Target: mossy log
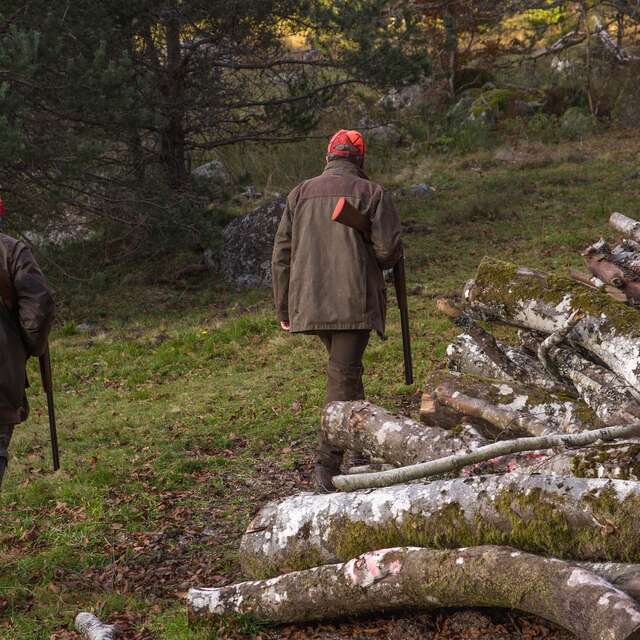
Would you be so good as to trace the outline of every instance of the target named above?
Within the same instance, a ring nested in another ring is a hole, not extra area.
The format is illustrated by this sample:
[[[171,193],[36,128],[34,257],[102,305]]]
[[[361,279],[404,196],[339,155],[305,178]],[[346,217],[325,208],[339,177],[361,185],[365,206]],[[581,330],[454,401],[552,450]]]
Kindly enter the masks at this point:
[[[362,453],[374,458],[380,458],[388,463],[402,466],[439,458],[455,452],[470,451],[486,443],[485,439],[468,431],[455,435],[450,431],[435,426],[429,427],[405,417],[396,416],[377,406],[365,401],[331,402],[324,409],[320,427],[322,435],[333,446],[339,449]]]
[[[526,551],[576,560],[640,562],[640,483],[630,481],[555,477],[535,475],[508,474],[501,476],[481,476],[393,486],[375,490],[321,495],[305,493],[267,504],[255,517],[243,536],[239,553],[245,574],[257,578],[269,577],[326,563],[344,561],[370,550],[405,545],[441,548],[495,544],[514,546]]]
[[[260,620],[278,623],[296,623],[410,609],[430,609],[446,607],[495,607],[516,609],[534,614],[564,627],[583,640],[636,640],[640,638],[640,607],[631,597],[591,571],[562,561],[544,558],[505,547],[481,546],[481,547],[443,551],[411,547],[391,548],[368,552],[343,564],[333,564],[287,574],[268,580],[245,582],[216,589],[190,589],[187,599],[190,612],[195,616],[215,617],[233,615],[249,615]]]
[[[120,629],[115,625],[109,625],[104,623],[93,614],[89,612],[80,612],[75,619],[75,627],[78,632],[83,635],[89,640],[115,640],[121,636]]]
[[[636,310],[611,300],[606,294],[588,289],[568,279],[520,268],[513,264],[486,257],[480,264],[475,278],[465,288],[465,297],[472,311],[482,316],[548,334],[562,328],[575,310],[585,316],[573,329],[568,337],[570,343],[583,348],[592,354],[635,389],[640,391],[640,324]]]

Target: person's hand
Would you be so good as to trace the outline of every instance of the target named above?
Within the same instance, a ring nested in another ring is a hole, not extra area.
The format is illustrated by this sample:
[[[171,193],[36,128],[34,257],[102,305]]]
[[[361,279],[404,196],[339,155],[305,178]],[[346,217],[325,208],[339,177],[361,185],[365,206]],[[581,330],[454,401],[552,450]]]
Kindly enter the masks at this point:
[[[282,329],[285,331],[289,332],[290,330],[290,323],[287,321],[281,321],[280,324]]]

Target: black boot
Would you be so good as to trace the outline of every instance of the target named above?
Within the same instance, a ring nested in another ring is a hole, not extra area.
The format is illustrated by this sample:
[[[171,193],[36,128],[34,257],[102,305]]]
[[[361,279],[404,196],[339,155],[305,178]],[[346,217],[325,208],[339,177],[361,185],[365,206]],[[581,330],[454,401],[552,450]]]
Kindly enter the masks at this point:
[[[328,443],[321,439],[314,471],[314,477],[316,489],[319,493],[328,493],[336,491],[332,481],[333,476],[340,475],[340,468],[344,452],[338,449],[331,447]]]
[[[3,457],[0,457],[0,487],[1,487],[3,479],[4,474],[7,466],[7,459]]]

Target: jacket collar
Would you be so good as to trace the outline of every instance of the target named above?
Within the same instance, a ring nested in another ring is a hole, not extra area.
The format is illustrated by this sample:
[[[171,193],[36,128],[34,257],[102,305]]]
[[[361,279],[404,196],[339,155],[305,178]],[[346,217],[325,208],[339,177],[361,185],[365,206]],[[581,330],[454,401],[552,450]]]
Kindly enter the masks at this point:
[[[367,179],[367,177],[363,170],[354,163],[349,160],[335,159],[328,162],[323,172],[334,175],[352,175]]]

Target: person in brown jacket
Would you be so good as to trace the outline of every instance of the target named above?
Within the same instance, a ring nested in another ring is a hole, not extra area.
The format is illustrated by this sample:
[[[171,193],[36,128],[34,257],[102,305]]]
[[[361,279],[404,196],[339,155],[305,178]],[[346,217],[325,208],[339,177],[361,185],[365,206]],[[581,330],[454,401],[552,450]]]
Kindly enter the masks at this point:
[[[29,356],[41,356],[46,349],[49,331],[53,321],[55,307],[52,295],[44,276],[28,247],[22,242],[0,232],[0,352],[2,359],[0,370],[0,485],[8,462],[8,449],[15,425],[27,419],[29,410],[25,391],[27,386],[26,363]]]
[[[275,239],[272,264],[273,286],[278,319],[284,331],[317,334],[328,351],[326,402],[364,399],[362,359],[372,330],[384,337],[386,313],[386,292],[383,270],[393,267],[402,255],[400,219],[391,199],[381,186],[369,180],[364,173],[365,145],[362,135],[355,131],[341,130],[333,136],[328,146],[325,170],[321,175],[301,183],[289,195]],[[318,489],[333,491],[331,477],[339,472],[343,453],[320,439],[315,473]],[[367,240],[358,231],[332,221],[331,215],[339,198],[344,197],[371,221],[371,239]]]

